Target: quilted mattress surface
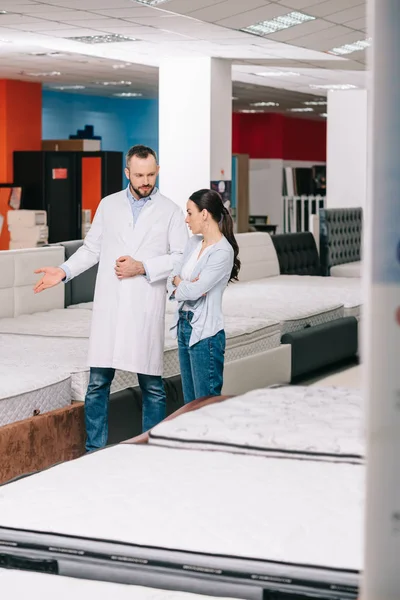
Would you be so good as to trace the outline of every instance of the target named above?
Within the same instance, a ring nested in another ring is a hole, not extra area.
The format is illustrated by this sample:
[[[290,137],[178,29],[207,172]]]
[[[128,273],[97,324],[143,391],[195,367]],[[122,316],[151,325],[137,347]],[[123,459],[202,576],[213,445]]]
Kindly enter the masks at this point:
[[[342,301],[317,296],[308,290],[299,289],[292,293],[286,288],[275,286],[266,287],[265,283],[253,282],[230,286],[223,297],[223,315],[236,316],[244,315],[251,317],[279,320],[282,334],[296,331],[305,327],[323,324],[335,320],[344,316],[344,307]]]
[[[365,451],[363,419],[364,405],[360,391],[330,387],[321,388],[315,387],[283,386],[253,391],[231,399],[206,406],[199,410],[183,414],[174,419],[159,424],[150,432],[150,443],[180,448],[202,449],[251,454],[294,456],[317,460],[339,460],[362,463]]]
[[[71,377],[69,371],[58,366],[53,369],[48,369],[45,364],[38,367],[33,366],[29,358],[21,354],[15,354],[12,364],[6,360],[10,350],[6,344],[0,343],[0,426],[29,418],[36,415],[67,406],[71,403]]]
[[[172,551],[204,553],[217,562],[219,557],[281,562],[360,571],[363,557],[362,538],[364,498],[364,465],[240,455],[222,452],[204,452],[124,444],[100,451],[4,486],[0,496],[0,527],[37,532],[38,539],[47,532],[104,541],[113,541]],[[63,545],[72,542],[64,538]],[[168,506],[168,519],[164,516]]]
[[[354,316],[358,319],[361,315],[362,307],[364,301],[363,296],[363,290],[359,280],[342,277],[329,277],[286,275],[280,275],[280,276],[268,278],[255,282],[250,282],[242,285],[261,290],[264,285],[267,291],[271,286],[281,290],[283,297],[288,291],[290,287],[294,296],[300,294],[306,297],[312,295],[316,300],[324,299],[325,301],[340,302],[344,304],[344,316]]]

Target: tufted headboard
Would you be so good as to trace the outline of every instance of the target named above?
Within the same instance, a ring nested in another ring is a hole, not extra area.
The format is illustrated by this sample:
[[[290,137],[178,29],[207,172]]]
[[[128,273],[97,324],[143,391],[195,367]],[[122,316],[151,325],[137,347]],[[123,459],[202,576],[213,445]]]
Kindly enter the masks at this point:
[[[272,240],[277,254],[281,275],[320,275],[320,264],[318,252],[313,234],[309,232],[303,232],[299,233],[292,233],[280,234],[272,236]]]
[[[65,305],[66,307],[77,304],[89,302],[92,302],[94,297],[94,292],[98,267],[96,264],[95,266],[73,279],[65,285]],[[56,245],[61,246],[65,249],[65,261],[82,246],[83,241],[81,240],[62,242]]]
[[[362,222],[363,219],[362,208],[345,208],[341,209],[320,209],[320,258],[322,273],[324,275],[329,275],[332,266],[338,265],[361,260]]]
[[[40,279],[40,275],[34,274],[35,270],[45,266],[59,266],[64,260],[64,249],[60,247],[46,247],[46,248],[0,251],[0,318],[6,318],[64,307],[64,287],[60,285],[36,295],[32,292],[34,285]]]
[[[279,275],[279,264],[275,249],[269,234],[261,232],[254,232],[252,233],[242,233],[235,236],[239,246],[239,257],[241,261],[241,269],[239,275],[239,281],[244,282]]]

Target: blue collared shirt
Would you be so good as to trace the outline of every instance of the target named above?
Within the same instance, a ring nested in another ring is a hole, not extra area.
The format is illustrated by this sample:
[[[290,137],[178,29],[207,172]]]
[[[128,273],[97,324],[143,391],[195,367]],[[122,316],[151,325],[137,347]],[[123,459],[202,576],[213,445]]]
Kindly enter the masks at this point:
[[[135,225],[142,209],[146,204],[150,200],[151,200],[153,195],[157,193],[157,188],[154,189],[151,195],[144,198],[138,199],[134,198],[130,190],[130,186],[128,184],[127,189],[127,196],[130,203],[134,221],[134,225]]]

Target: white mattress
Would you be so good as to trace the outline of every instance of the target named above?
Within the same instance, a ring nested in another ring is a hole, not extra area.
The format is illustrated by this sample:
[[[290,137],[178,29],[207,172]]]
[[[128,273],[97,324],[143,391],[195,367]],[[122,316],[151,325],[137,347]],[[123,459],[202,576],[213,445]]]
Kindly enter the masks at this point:
[[[281,288],[277,286],[268,286],[264,283],[255,281],[250,283],[234,284],[227,289],[223,297],[223,315],[236,316],[244,315],[251,317],[279,320],[282,334],[296,331],[308,326],[320,325],[340,318],[344,316],[344,307],[342,301],[327,299],[323,297],[316,297],[311,290],[303,289],[296,290],[290,294],[287,288]]]
[[[13,365],[18,364],[22,355],[25,363],[68,371],[72,376],[72,400],[83,401],[85,396],[89,379],[89,368],[87,364],[88,341],[92,312],[86,309],[67,310],[63,309],[23,316],[17,318],[0,320],[0,364]],[[225,322],[227,341],[225,356],[226,363],[279,347],[281,335],[278,321],[253,319],[241,317],[226,317]],[[170,377],[180,373],[177,343],[171,336],[169,329],[172,321],[172,315],[168,314],[166,320],[164,364],[164,377]],[[110,391],[115,392],[138,385],[136,374],[123,371],[117,371]]]
[[[232,452],[236,453],[289,456],[319,460],[362,462],[365,452],[363,418],[364,406],[360,391],[340,388],[313,388],[297,386],[284,386],[254,391],[222,402],[206,406],[199,410],[183,414],[172,420],[161,423],[150,432],[150,443],[164,446]]]
[[[277,277],[273,277],[249,283],[243,285],[257,289],[257,286],[276,287],[281,289],[283,297],[287,291],[287,287],[293,288],[293,294],[311,295],[316,299],[325,299],[326,301],[339,302],[343,303],[344,307],[344,316],[353,316],[358,319],[361,315],[363,301],[363,291],[360,284],[360,280],[342,277],[326,277],[310,276],[288,275],[281,275]]]
[[[69,372],[59,367],[50,370],[44,363],[40,368],[33,366],[29,358],[24,362],[23,355],[15,354],[13,363],[9,363],[0,356],[0,426],[6,425],[57,409],[67,406],[71,403],[71,378]],[[8,355],[9,351],[7,344],[0,341],[0,354]]]
[[[343,278],[334,278],[340,282],[334,286],[327,283],[331,278],[304,276],[277,276],[247,282],[230,284],[223,295],[223,310],[225,318],[245,315],[246,318],[253,318],[279,321],[282,334],[300,329],[308,325],[319,325],[346,316],[354,316],[358,318],[360,314],[361,296],[360,286],[346,285],[350,280]],[[176,302],[166,301],[166,313],[171,314],[175,312]],[[91,309],[94,303],[86,303],[68,307],[72,309]],[[295,287],[292,294],[288,294],[287,285]],[[320,287],[316,292],[311,286]]]
[[[6,598],[18,600],[25,598],[32,600],[84,600],[130,600],[211,600],[211,596],[207,596],[166,590],[158,590],[145,587],[120,584],[38,573],[4,569],[0,569],[0,587]],[[229,600],[227,597],[220,600]]]
[[[363,554],[362,540],[364,497],[364,467],[360,465],[276,458],[181,450],[126,444],[96,452],[2,487],[0,498],[0,540],[14,539],[15,532],[6,532],[4,527],[35,532],[35,543],[42,543],[46,534],[63,534],[62,548],[88,548],[89,540],[97,540],[97,548],[108,541],[131,545],[124,552],[140,552],[143,557],[146,549],[200,553],[209,557],[217,569],[219,561],[229,558],[239,561],[248,559],[358,571],[362,568]],[[184,554],[185,565],[192,559]]]

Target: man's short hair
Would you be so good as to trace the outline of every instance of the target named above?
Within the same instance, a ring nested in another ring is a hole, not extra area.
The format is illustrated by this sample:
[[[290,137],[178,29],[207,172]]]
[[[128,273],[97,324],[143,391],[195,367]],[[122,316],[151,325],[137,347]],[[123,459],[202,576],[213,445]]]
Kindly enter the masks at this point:
[[[128,151],[126,155],[126,166],[128,166],[130,160],[134,155],[142,159],[146,159],[150,155],[154,157],[157,163],[157,155],[155,151],[151,148],[144,145],[136,145],[131,147]]]

